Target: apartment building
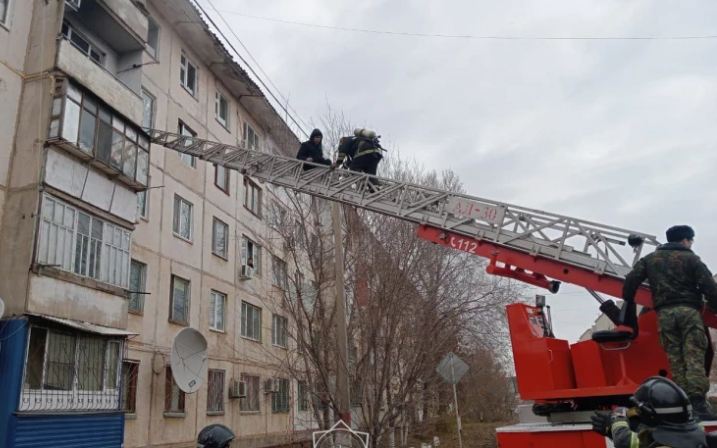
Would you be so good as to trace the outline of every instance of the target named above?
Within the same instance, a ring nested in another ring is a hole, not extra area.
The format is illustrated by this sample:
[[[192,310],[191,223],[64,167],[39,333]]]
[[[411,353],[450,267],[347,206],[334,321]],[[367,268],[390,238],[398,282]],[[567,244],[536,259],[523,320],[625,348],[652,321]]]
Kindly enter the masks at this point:
[[[11,447],[43,443],[49,446],[194,446],[197,433],[208,424],[223,423],[239,436],[233,446],[259,447],[284,445],[307,438],[304,430],[312,428],[306,388],[287,374],[284,365],[291,352],[288,321],[281,304],[288,274],[281,243],[267,225],[270,211],[282,206],[279,192],[235,172],[150,144],[145,128],[156,128],[275,153],[292,154],[299,142],[259,88],[233,59],[188,0],[0,0],[0,252],[0,295],[8,306],[0,327],[0,445]],[[199,330],[209,342],[209,370],[198,393],[184,394],[173,381],[168,357],[174,335],[186,326]]]

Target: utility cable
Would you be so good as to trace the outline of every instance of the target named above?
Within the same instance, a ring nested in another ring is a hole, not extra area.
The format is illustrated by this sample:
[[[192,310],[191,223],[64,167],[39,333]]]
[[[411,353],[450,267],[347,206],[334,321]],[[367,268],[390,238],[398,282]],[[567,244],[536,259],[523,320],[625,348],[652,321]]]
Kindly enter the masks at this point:
[[[346,32],[377,34],[410,37],[454,39],[489,40],[508,40],[543,41],[558,40],[605,40],[609,41],[628,40],[704,40],[717,39],[717,34],[693,35],[683,35],[661,36],[657,35],[641,36],[531,36],[509,35],[481,35],[459,34],[432,33],[410,32],[365,28],[345,27],[305,22],[248,14],[227,10],[220,10],[220,12],[252,19],[299,26]]]

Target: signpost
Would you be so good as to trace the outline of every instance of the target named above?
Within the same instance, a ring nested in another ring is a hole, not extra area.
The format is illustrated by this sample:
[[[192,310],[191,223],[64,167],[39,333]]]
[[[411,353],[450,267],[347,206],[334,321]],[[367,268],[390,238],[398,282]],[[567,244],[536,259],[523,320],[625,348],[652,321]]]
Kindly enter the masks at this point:
[[[437,367],[436,370],[445,382],[452,385],[457,425],[459,448],[462,448],[462,425],[458,407],[457,392],[456,385],[469,369],[468,365],[456,355],[452,352],[449,352],[442,360]]]

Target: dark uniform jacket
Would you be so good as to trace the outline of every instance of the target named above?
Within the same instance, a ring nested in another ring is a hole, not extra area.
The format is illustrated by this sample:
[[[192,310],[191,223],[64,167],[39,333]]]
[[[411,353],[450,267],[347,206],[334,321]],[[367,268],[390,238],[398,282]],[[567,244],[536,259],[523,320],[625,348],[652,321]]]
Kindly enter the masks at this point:
[[[308,141],[303,142],[300,147],[296,158],[300,160],[306,160],[311,159],[310,161],[314,163],[326,165],[330,165],[331,161],[323,156],[322,144],[317,145],[313,143],[313,138],[317,135],[322,135],[315,129],[311,134]],[[313,167],[306,165],[305,164],[304,169],[309,169]]]
[[[611,426],[611,435],[615,448],[707,448],[708,446],[704,430],[701,426],[696,424],[674,425],[671,427],[648,427],[644,425],[639,425],[638,432],[633,432],[630,428],[627,421],[623,419],[617,419]]]
[[[640,259],[626,277],[623,288],[623,298],[627,301],[632,301],[641,283],[647,279],[653,294],[653,304],[655,309],[678,305],[685,305],[701,310],[703,305],[703,294],[712,309],[717,310],[717,285],[709,270],[697,255],[680,243],[668,243],[658,247],[656,251]]]

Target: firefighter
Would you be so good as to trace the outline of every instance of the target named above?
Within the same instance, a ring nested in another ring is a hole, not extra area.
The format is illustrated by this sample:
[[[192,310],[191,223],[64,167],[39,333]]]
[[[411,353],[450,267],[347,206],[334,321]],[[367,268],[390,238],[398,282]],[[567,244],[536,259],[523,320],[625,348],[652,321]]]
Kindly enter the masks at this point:
[[[629,409],[617,408],[610,413],[596,412],[591,418],[593,431],[610,438],[616,448],[704,448],[708,446],[704,430],[693,416],[691,403],[685,392],[671,380],[663,377],[655,376],[644,381],[630,399],[634,407]]]
[[[625,279],[623,290],[623,298],[628,303],[633,303],[636,292],[644,280],[648,281],[652,291],[654,308],[657,313],[660,341],[667,355],[673,380],[685,391],[691,402],[697,417],[703,420],[713,420],[717,419],[705,397],[709,387],[705,366],[705,357],[708,346],[708,341],[701,315],[704,304],[703,295],[711,309],[717,310],[717,284],[705,264],[691,250],[695,233],[691,227],[679,224],[668,229],[666,233],[668,243],[659,246],[656,251],[639,260]]]
[[[314,129],[309,136],[309,140],[302,143],[299,149],[296,157],[297,159],[324,165],[331,165],[331,161],[325,158],[323,154],[322,141],[323,137],[322,132],[318,129]],[[303,169],[308,170],[315,167],[304,163]]]
[[[353,137],[344,137],[340,140],[337,159],[333,167],[345,165],[351,170],[360,172],[372,175],[376,175],[380,160],[383,158],[382,151],[386,151],[381,146],[379,142],[380,136],[377,136],[375,132],[367,129],[355,129]],[[375,179],[370,179],[373,185],[379,184]]]

